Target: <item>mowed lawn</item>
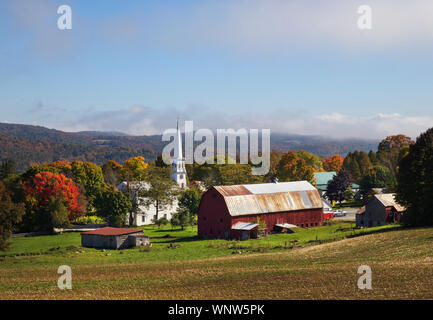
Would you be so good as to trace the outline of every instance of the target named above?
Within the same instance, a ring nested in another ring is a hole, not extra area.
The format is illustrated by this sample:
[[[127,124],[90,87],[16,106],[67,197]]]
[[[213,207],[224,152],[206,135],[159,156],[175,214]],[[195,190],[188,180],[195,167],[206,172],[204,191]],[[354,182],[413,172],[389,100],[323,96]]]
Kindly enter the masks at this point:
[[[243,242],[200,240],[195,237],[195,230],[177,231],[150,229],[144,231],[152,237],[153,247],[151,251],[142,251],[138,248],[123,251],[84,249],[79,248],[80,240],[78,233],[68,233],[63,235],[13,239],[12,248],[0,260],[0,298],[5,299],[205,299],[412,299],[433,299],[433,228],[403,229],[392,230],[395,226],[354,231],[352,223],[342,222],[336,224],[308,229],[298,229],[296,233],[272,235],[262,240],[252,240]],[[57,268],[63,263],[72,267],[73,289],[61,291],[57,287]],[[361,290],[357,289],[358,269],[359,265],[369,265],[373,271],[373,290]],[[372,232],[368,235],[356,236],[357,232]],[[170,242],[179,247],[167,248]],[[173,238],[163,237],[168,234]]]

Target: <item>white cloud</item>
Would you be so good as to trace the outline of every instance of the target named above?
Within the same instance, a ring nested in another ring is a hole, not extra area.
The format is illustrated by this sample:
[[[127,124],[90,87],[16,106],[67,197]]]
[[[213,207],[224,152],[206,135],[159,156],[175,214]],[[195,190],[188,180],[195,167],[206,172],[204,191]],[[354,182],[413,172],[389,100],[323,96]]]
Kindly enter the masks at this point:
[[[317,135],[335,138],[363,138],[380,139],[392,134],[404,134],[415,138],[422,132],[433,126],[433,115],[421,116],[379,113],[367,116],[361,116],[337,113],[310,115],[305,113],[282,110],[270,110],[265,113],[254,112],[229,114],[203,107],[194,106],[183,109],[168,108],[162,109],[140,106],[134,106],[130,108],[112,111],[92,111],[80,116],[76,120],[46,124],[68,131],[85,131],[89,130],[108,131],[119,131],[134,135],[148,135],[159,134],[166,129],[176,127],[176,117],[180,116],[181,121],[188,120],[194,120],[194,129],[204,128],[217,129],[240,128],[253,129],[263,129],[270,128],[272,132],[308,135]]]
[[[433,2],[429,0],[384,0],[367,3],[351,0],[331,0],[323,1],[301,0],[241,0],[237,1],[199,2],[192,7],[179,9],[167,7],[157,12],[150,21],[154,36],[154,43],[192,47],[200,46],[225,47],[236,50],[248,51],[253,50],[282,50],[288,54],[300,47],[338,48],[360,50],[380,50],[391,47],[407,48],[411,45],[433,45]],[[373,30],[362,31],[357,28],[357,21],[359,17],[357,10],[361,4],[368,4],[372,7],[373,19]]]

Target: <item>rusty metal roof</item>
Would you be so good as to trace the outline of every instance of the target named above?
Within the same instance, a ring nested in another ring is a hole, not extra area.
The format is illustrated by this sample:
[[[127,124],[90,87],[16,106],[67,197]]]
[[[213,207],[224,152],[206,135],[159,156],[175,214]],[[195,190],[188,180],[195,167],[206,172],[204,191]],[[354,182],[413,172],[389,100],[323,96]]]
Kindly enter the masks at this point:
[[[394,207],[398,212],[402,212],[406,210],[406,208],[397,203],[395,199],[395,194],[389,193],[387,194],[376,194],[375,197],[386,207]]]
[[[306,181],[294,182],[249,185],[225,186],[214,187],[224,198],[230,215],[235,216],[256,214],[276,212],[293,211],[307,209],[314,209],[323,208],[323,204],[317,189]]]
[[[253,194],[243,185],[232,185],[230,186],[215,186],[214,188],[221,194],[225,197],[232,196],[242,195]]]

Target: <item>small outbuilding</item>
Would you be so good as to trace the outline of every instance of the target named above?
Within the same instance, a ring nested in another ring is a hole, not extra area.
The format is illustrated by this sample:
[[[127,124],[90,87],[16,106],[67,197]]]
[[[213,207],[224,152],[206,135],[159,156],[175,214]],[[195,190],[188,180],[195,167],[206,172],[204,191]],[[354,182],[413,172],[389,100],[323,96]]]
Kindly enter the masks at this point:
[[[149,237],[143,234],[143,230],[138,229],[120,228],[107,227],[81,233],[81,242],[83,247],[99,248],[108,249],[121,249],[145,245],[150,243]]]
[[[381,226],[390,223],[399,222],[406,208],[397,203],[395,199],[395,194],[390,193],[386,194],[376,194],[369,200],[365,206],[358,210],[356,214],[356,223],[357,227],[372,227]]]

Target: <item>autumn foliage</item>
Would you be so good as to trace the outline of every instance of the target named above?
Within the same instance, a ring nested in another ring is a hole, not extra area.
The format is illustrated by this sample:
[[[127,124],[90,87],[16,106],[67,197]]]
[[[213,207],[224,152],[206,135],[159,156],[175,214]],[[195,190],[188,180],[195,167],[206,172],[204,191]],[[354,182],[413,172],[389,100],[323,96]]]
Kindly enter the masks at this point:
[[[323,160],[322,161],[324,170],[328,172],[339,172],[343,166],[344,158],[337,154],[334,154],[333,156],[326,158]]]
[[[314,176],[315,168],[311,165],[307,164],[306,160],[299,152],[293,151],[288,151],[287,153],[283,154],[281,158],[278,166],[277,175],[280,181],[296,181],[305,180],[314,183]]]
[[[57,174],[50,172],[40,172],[35,175],[32,180],[24,183],[24,187],[27,201],[32,204],[34,210],[38,210],[41,208],[46,206],[52,198],[58,199],[59,198],[63,199],[66,208],[68,212],[69,221],[72,221],[82,213],[82,209],[78,202],[79,192],[77,187],[72,180],[61,174]]]

